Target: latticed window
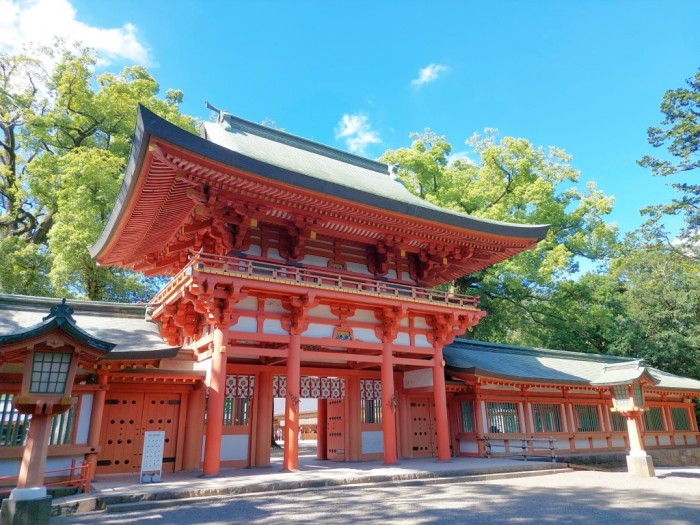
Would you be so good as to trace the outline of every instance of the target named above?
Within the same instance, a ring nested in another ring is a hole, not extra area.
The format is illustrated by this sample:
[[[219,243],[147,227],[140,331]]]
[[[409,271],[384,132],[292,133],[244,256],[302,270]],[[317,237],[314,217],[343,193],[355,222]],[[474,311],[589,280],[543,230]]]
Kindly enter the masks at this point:
[[[12,394],[0,394],[0,446],[23,446],[25,443],[26,436],[31,420],[31,415],[22,414],[15,410],[12,405]],[[72,441],[72,435],[75,416],[75,403],[78,399],[74,397],[74,403],[69,410],[61,414],[55,415],[52,419],[52,424],[49,443],[52,445],[59,445],[70,444]]]
[[[577,430],[580,432],[590,432],[599,431],[600,429],[598,414],[597,409],[595,405],[585,405],[575,404],[573,407],[577,425]]]
[[[671,414],[673,422],[673,426],[674,430],[691,430],[690,423],[689,413],[688,409],[681,407],[671,407]]]
[[[234,398],[224,398],[224,407],[223,424],[226,426],[234,426],[247,425],[249,420],[250,404],[250,398],[246,397],[238,397]]]
[[[471,401],[461,401],[461,432],[474,432],[473,415],[473,406]]]
[[[56,393],[60,394],[64,392],[72,357],[72,353],[48,352],[35,352],[32,367],[32,374],[30,384],[30,393]]]
[[[487,402],[487,409],[489,432],[494,433],[516,433],[520,432],[517,406],[517,403],[496,402]]]
[[[627,431],[626,419],[624,416],[617,412],[611,412],[611,416],[612,426],[613,431]]]
[[[649,407],[649,409],[644,412],[644,426],[647,431],[663,431],[664,427],[663,420],[660,407]]]
[[[553,432],[561,432],[561,415],[560,405],[554,404],[533,404],[532,406],[535,423],[535,431],[540,433]]]
[[[361,422],[372,424],[382,422],[382,405],[380,399],[372,400],[374,399],[361,399]]]

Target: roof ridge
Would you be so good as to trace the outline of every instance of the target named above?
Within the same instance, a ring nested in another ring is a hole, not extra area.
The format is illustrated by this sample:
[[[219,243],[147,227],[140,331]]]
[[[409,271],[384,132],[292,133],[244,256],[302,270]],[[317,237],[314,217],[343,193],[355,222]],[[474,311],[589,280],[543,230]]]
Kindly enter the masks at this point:
[[[236,129],[256,135],[277,142],[343,162],[374,171],[389,178],[389,165],[380,161],[374,160],[355,154],[284,131],[279,130],[244,119],[221,110],[217,124],[221,125],[224,130],[231,132]],[[227,123],[228,129],[223,123]]]
[[[67,304],[74,308],[75,314],[79,315],[83,314],[120,315],[132,316],[136,318],[145,318],[147,304],[139,304],[97,301],[74,299],[66,299]],[[49,308],[61,303],[62,298],[50,297],[21,295],[17,294],[0,294],[0,309],[6,309],[15,307],[19,305],[39,309]]]
[[[459,343],[464,344],[469,344],[480,347],[485,351],[493,352],[507,350],[514,352],[525,354],[534,354],[547,355],[558,358],[566,359],[570,359],[574,356],[579,359],[587,361],[591,361],[617,363],[626,363],[636,361],[635,359],[618,356],[611,356],[603,354],[550,349],[500,343],[461,338],[456,338],[454,342],[451,346],[455,346]]]

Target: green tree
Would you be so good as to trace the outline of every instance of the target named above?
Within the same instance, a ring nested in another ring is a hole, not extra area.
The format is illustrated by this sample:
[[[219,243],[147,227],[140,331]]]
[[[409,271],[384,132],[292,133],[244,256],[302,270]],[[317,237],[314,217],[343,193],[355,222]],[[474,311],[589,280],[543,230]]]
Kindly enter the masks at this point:
[[[604,217],[612,208],[613,200],[589,184],[584,192],[576,189],[579,174],[570,164],[571,158],[559,148],[537,148],[525,139],[506,137],[499,140],[495,132],[489,129],[484,137],[476,134],[467,141],[475,160],[465,159],[450,161],[451,146],[444,137],[427,130],[414,136],[412,147],[385,152],[383,161],[399,164],[399,175],[410,189],[427,200],[447,208],[483,218],[520,223],[551,224],[549,234],[536,248],[485,270],[457,280],[454,284],[459,292],[480,294],[483,308],[489,311],[489,316],[480,323],[474,333],[475,337],[497,342],[528,343],[540,340],[537,335],[551,320],[554,313],[551,298],[561,280],[577,271],[579,258],[601,261],[610,254],[616,239],[616,228],[605,222]]]
[[[660,126],[656,126],[648,128],[648,141],[655,148],[665,147],[670,156],[664,158],[645,156],[638,162],[641,166],[650,168],[655,176],[686,175],[695,174],[700,166],[700,68],[693,77],[686,80],[687,87],[669,90],[664,94],[660,109],[664,116]],[[698,240],[700,242],[700,185],[695,183],[691,182],[678,182],[671,185],[679,192],[679,197],[667,204],[651,206],[642,211],[650,216],[646,226],[646,235],[672,244],[671,237],[663,226],[663,219],[669,215],[679,215],[685,220],[685,226],[680,235],[684,248],[678,252],[697,257]]]
[[[179,114],[182,92],[170,89],[163,99],[158,98],[159,85],[143,67],[128,67],[118,74],[107,72],[96,77],[95,66],[98,57],[90,49],[80,49],[74,53],[59,47],[58,51],[37,50],[31,56],[0,53],[0,216],[0,255],[5,255],[0,277],[0,291],[7,293],[24,293],[73,296],[104,300],[128,300],[145,299],[153,293],[152,283],[139,275],[119,269],[97,267],[88,254],[87,247],[97,239],[116,198],[130,149],[138,104],[142,104],[183,128],[194,131],[195,123],[192,118]],[[57,57],[57,64],[50,74],[40,64]]]
[[[625,313],[616,326],[617,334],[609,352],[619,355],[642,357],[654,366],[676,374],[700,379],[700,277],[695,262],[673,250],[659,244],[655,247],[634,247],[612,264],[611,276],[616,279],[623,291],[621,295],[624,303]]]

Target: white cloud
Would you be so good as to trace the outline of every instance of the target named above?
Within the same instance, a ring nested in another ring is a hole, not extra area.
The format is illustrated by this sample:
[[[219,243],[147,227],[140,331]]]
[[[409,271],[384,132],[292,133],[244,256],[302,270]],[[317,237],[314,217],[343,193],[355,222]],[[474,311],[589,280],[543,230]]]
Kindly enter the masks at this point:
[[[352,153],[360,154],[364,154],[366,146],[369,144],[380,143],[381,141],[377,132],[371,129],[367,116],[362,114],[349,114],[345,113],[336,127],[335,138],[337,139],[344,138],[348,148]]]
[[[415,86],[420,86],[427,83],[437,80],[440,74],[449,70],[448,66],[440,64],[430,64],[424,68],[419,71],[419,77],[411,81],[411,84]]]
[[[136,27],[128,22],[119,28],[102,28],[91,26],[77,20],[77,12],[69,0],[0,0],[0,48],[12,53],[20,52],[23,46],[31,43],[43,45],[52,45],[55,37],[63,37],[68,43],[79,42],[98,51],[103,63],[125,59],[141,65],[149,65],[148,51],[138,39]]]
[[[458,161],[463,163],[472,165],[476,165],[476,162],[470,157],[469,152],[465,151],[455,152],[447,156],[447,161],[448,165],[452,166]]]

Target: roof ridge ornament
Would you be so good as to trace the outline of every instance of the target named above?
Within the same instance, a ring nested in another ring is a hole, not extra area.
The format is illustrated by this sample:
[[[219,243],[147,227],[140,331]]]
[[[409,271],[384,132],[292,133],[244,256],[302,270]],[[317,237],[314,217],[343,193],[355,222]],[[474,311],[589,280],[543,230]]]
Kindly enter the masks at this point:
[[[216,124],[227,124],[225,121],[225,116],[230,114],[229,113],[214,106],[207,100],[205,102],[205,107],[210,110],[217,113],[217,117]]]
[[[51,307],[49,315],[42,318],[42,322],[55,317],[55,318],[59,319],[65,319],[74,324],[76,324],[76,322],[71,315],[74,313],[74,308],[66,304],[66,300],[67,299],[63,298],[61,304],[55,305]]]

